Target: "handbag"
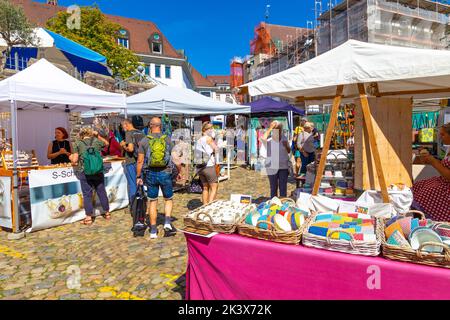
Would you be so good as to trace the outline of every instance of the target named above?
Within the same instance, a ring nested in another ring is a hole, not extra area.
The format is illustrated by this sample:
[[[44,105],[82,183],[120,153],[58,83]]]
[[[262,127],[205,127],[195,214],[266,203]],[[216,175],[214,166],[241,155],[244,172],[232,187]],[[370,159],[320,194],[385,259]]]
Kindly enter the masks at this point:
[[[220,175],[221,170],[221,166],[218,164],[216,164],[215,167],[215,169],[217,177],[221,176]]]
[[[148,226],[146,222],[147,210],[147,195],[145,194],[143,186],[139,186],[133,202],[131,208],[131,213],[133,220],[133,227],[131,230],[135,237],[143,237]]]
[[[188,188],[188,192],[192,194],[202,194],[203,192],[203,187],[201,182],[199,178],[197,178],[197,175],[195,175],[190,184]]]

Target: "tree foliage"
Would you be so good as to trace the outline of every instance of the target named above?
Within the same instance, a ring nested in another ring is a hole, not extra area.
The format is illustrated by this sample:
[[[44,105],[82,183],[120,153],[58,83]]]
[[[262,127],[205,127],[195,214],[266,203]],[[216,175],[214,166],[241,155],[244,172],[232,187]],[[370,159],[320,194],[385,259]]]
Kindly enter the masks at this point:
[[[119,75],[124,79],[133,75],[139,65],[139,61],[136,55],[131,51],[123,47],[117,43],[117,39],[119,32],[122,28],[119,24],[114,23],[108,20],[97,6],[81,7],[81,13],[80,28],[69,28],[67,22],[73,19],[72,14],[67,12],[60,12],[54,17],[47,21],[47,28],[52,31],[72,40],[105,56],[108,61],[108,65],[111,69],[115,77]]]
[[[0,35],[7,44],[7,53],[15,46],[21,45],[23,46],[34,45],[36,40],[33,31],[34,27],[28,20],[24,12],[22,7],[13,5],[9,0],[0,0]]]

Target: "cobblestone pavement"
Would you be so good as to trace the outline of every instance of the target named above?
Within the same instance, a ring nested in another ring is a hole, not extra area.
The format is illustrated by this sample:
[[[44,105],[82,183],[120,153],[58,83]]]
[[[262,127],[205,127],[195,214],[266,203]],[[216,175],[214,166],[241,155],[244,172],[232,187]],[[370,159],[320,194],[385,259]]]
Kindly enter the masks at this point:
[[[131,217],[124,211],[113,213],[113,219],[110,223],[99,217],[91,228],[78,223],[30,234],[24,239],[17,241],[7,241],[7,232],[0,232],[0,299],[66,300],[93,299],[106,300],[153,299],[176,300],[184,299],[187,250],[184,234],[179,233],[174,237],[151,241],[146,233],[146,238],[134,238],[131,232]],[[267,177],[242,168],[232,169],[232,180],[220,185],[220,199],[228,199],[231,193],[250,194],[256,198],[267,196],[269,192]],[[174,210],[175,226],[180,228],[183,224],[181,217],[191,209],[198,207],[201,203],[198,195],[178,193],[175,198]],[[69,278],[73,267],[75,274],[80,271],[80,287],[74,289]],[[293,192],[294,186],[290,185],[289,189]],[[159,210],[163,210],[161,202]]]

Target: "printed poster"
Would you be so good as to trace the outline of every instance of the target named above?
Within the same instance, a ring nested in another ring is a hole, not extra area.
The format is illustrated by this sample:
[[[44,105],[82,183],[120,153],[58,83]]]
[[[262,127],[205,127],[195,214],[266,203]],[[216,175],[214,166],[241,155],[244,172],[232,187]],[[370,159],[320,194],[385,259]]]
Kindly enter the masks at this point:
[[[73,168],[62,168],[58,169],[31,171],[29,175],[32,227],[26,232],[31,232],[60,226],[77,222],[83,220],[86,216],[84,209],[82,192],[80,183]],[[127,207],[129,203],[127,192],[127,182],[121,162],[115,162],[106,167],[105,180],[105,184],[110,206],[110,211],[113,212]],[[100,203],[96,197],[95,206],[97,216],[102,214]]]
[[[6,228],[8,229],[12,229],[12,207],[11,209],[12,204],[11,199],[11,185],[12,181],[11,177],[0,177],[0,227]]]

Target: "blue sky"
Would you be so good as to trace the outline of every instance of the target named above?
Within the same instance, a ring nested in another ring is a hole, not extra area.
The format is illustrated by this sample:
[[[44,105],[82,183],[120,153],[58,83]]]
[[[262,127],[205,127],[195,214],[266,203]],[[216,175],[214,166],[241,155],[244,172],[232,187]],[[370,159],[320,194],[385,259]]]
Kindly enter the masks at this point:
[[[182,0],[98,0],[94,1],[84,0],[60,0],[59,4],[65,6],[76,4],[82,6],[97,3],[103,12],[111,14],[152,21],[159,27],[176,49],[185,49],[191,63],[203,74],[229,74],[229,67],[231,59],[235,56],[244,56],[250,53],[249,42],[253,37],[253,30],[256,24],[264,20],[267,3],[271,5],[269,22],[275,24],[306,27],[308,20],[314,21],[314,0]],[[40,3],[46,0],[39,0]]]

